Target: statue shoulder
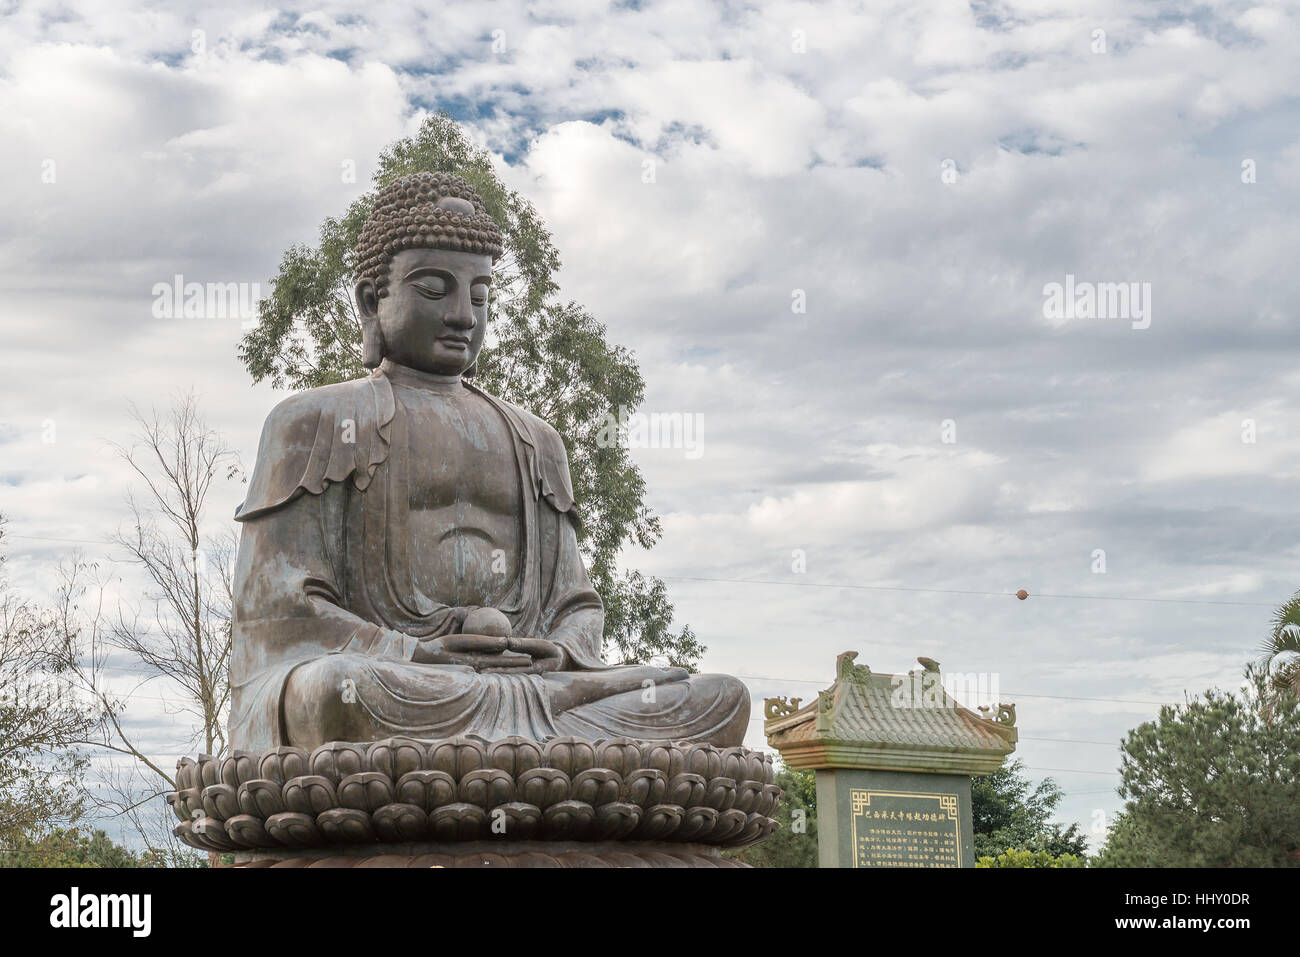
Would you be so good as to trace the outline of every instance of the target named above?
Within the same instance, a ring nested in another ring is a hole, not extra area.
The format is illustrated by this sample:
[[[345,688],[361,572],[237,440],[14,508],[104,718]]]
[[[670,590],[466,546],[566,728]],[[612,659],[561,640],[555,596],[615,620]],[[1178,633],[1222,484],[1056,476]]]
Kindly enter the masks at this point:
[[[567,470],[567,452],[562,438],[559,433],[550,423],[526,410],[518,409],[519,413],[527,419],[532,429],[540,451],[549,456],[555,457],[565,464]]]
[[[386,379],[374,376],[309,389],[286,397],[271,410],[264,425],[248,493],[236,516],[239,521],[247,521],[277,508],[304,493],[319,494],[330,484],[351,478],[360,490],[366,488],[375,470],[388,456],[388,429],[394,414],[392,390]]]
[[[568,458],[562,437],[555,428],[546,421],[520,406],[475,387],[476,391],[496,405],[512,419],[515,425],[525,431],[525,437],[535,449],[545,457],[563,463],[566,473],[568,468]]]
[[[276,404],[268,415],[264,427],[264,433],[293,432],[310,424],[313,428],[324,415],[345,417],[360,404],[371,398],[374,390],[373,377],[366,377],[338,383],[315,387],[289,395]]]

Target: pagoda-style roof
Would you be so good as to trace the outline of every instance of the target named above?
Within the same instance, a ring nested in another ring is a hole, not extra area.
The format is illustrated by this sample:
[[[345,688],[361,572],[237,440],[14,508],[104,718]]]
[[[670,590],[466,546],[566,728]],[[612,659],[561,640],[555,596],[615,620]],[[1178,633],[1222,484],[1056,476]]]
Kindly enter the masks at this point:
[[[769,745],[780,752],[785,763],[794,768],[851,768],[979,775],[998,770],[1004,758],[1016,749],[1015,705],[999,704],[997,714],[985,717],[962,706],[943,689],[937,661],[919,658],[924,670],[903,675],[873,674],[867,666],[854,664],[857,652],[846,652],[838,657],[836,681],[813,702],[800,708],[798,699],[770,698],[765,701],[765,730]]]

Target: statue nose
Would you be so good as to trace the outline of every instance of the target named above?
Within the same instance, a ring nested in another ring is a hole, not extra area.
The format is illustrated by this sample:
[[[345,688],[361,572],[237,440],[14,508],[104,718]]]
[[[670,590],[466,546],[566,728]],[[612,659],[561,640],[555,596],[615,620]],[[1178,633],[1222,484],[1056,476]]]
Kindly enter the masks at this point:
[[[476,321],[468,302],[457,303],[456,307],[449,311],[445,319],[447,325],[457,329],[470,330],[474,328]]]

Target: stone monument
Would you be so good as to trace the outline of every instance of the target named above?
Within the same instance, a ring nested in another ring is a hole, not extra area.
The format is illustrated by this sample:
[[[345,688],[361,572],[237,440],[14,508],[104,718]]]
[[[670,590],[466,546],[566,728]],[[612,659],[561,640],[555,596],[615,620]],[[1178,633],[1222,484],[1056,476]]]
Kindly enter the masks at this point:
[[[242,529],[235,579],[230,756],[182,763],[172,800],[182,838],[197,847],[235,852],[241,864],[342,858],[346,862],[709,864],[721,862],[716,847],[758,840],[773,828],[772,759],[741,747],[749,717],[749,692],[736,678],[642,665],[609,666],[602,660],[603,610],[578,551],[579,513],[562,438],[548,423],[472,384],[486,329],[493,264],[503,251],[502,237],[475,190],[459,176],[422,173],[382,188],[358,240],[355,297],[369,377],[303,391],[278,404],[266,421],[245,501],[236,515]]]
[[[918,658],[923,670],[905,675],[873,674],[868,667],[855,664],[856,651],[839,655],[835,682],[812,703],[800,708],[800,699],[768,698],[765,703],[767,741],[793,769],[815,769],[820,867],[974,867],[970,777],[995,772],[1016,747],[1015,705],[1000,704],[996,715],[984,717],[961,706],[944,690],[937,661]]]

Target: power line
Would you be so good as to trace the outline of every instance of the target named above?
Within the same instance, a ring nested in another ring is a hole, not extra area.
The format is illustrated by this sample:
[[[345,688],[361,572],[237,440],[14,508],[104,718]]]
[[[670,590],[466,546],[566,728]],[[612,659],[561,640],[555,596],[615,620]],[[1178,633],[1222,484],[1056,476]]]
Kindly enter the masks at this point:
[[[765,579],[670,576],[660,576],[665,581],[705,583],[748,584],[790,586],[797,587],[946,594],[982,597],[1018,597],[1015,592],[936,588],[932,587],[871,585],[854,583],[810,582],[777,579]],[[1262,602],[1134,596],[1042,593],[1032,593],[1029,597],[1044,599],[1077,600],[1098,600],[1250,607],[1276,608],[1281,602]],[[4,538],[106,546],[117,544],[110,541],[12,534],[7,534]]]
[[[935,594],[966,594],[970,596],[1005,598],[1019,598],[1015,592],[978,592],[974,590],[954,588],[921,588],[911,585],[862,585],[824,581],[790,581],[786,579],[709,579],[672,575],[662,575],[663,581],[702,581],[713,584],[756,585],[792,585],[796,588],[845,588],[870,592],[925,592]],[[1218,601],[1208,598],[1147,598],[1117,594],[1035,594],[1030,597],[1039,598],[1075,598],[1114,602],[1160,602],[1175,605],[1239,605],[1264,609],[1274,609],[1282,602],[1248,602]]]
[[[1141,704],[1163,706],[1171,703],[1162,701],[1131,699],[1035,694],[1030,693],[1005,691],[1000,692],[1000,696],[1019,698],[1034,698],[1085,701],[1107,703]],[[826,680],[818,680],[749,675],[738,674],[736,677],[748,680],[801,683],[827,686]]]
[[[1141,699],[1128,699],[1040,694],[1020,692],[1000,691],[998,696],[1010,698],[1031,698],[1109,703],[1140,704],[1144,705],[1167,706],[1172,702]],[[763,681],[810,684],[828,686],[827,680],[808,679],[742,674],[738,673],[734,677],[754,681]],[[174,703],[173,698],[128,692],[125,697]],[[1043,739],[1038,740],[1051,740],[1066,743],[1080,743],[1097,744],[1110,743],[1073,739]],[[128,674],[140,674],[140,671],[123,667],[111,670]],[[765,720],[761,718],[753,720]]]
[[[1169,702],[1105,698],[1086,698],[1070,696],[1041,695],[1005,692],[1005,697],[1028,698],[1043,698],[1110,703],[1123,703],[1165,705]],[[178,704],[174,698],[130,692],[123,692],[121,696],[125,699],[157,700],[174,705]],[[793,679],[775,678],[746,675],[735,675],[739,678],[753,680],[783,681],[818,684],[826,684],[821,681],[815,682],[804,679]],[[1024,740],[1056,741],[1062,743],[1101,744],[1110,744],[1113,742],[1105,742],[1075,739],[1039,738],[1026,738]],[[766,720],[760,717],[751,719],[751,721]]]
[[[1118,775],[1121,773],[1117,770],[1098,770],[1076,769],[1048,768],[1047,767],[1023,765],[1021,766],[1027,770],[1044,771],[1058,773],[1071,773],[1101,775]]]
[[[91,545],[102,547],[109,547],[120,544],[112,541],[90,540],[9,534],[5,534],[2,539],[20,539],[34,541],[67,543]],[[133,564],[132,560],[115,558],[108,556],[103,556],[102,560],[118,564]]]
[[[1120,744],[1116,741],[1097,741],[1082,739],[1067,739],[1048,737],[1043,737],[1020,735],[1018,740],[1024,741],[1028,740],[1055,743],[1078,744],[1113,747],[1118,748]]]
[[[81,539],[26,535],[12,534],[6,533],[3,537],[6,539],[17,539],[84,544],[104,546],[114,544],[111,542],[100,540],[85,540]]]

